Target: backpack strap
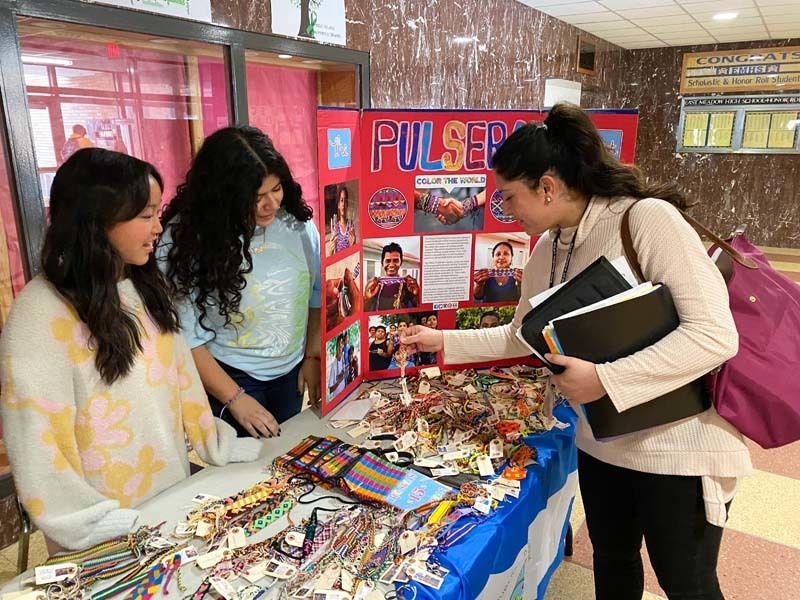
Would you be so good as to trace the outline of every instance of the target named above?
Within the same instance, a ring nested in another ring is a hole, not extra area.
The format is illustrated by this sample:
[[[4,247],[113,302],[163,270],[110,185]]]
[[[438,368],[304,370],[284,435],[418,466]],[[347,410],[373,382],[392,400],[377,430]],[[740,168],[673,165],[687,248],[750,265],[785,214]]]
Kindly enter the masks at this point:
[[[742,255],[727,242],[722,239],[693,217],[682,210],[678,209],[683,218],[699,233],[703,234],[722,250],[723,254],[717,259],[716,263],[727,283],[732,275],[732,260],[749,269],[759,269],[758,264],[751,258]],[[637,204],[638,199],[628,207],[623,215],[621,226],[621,236],[623,249],[626,259],[637,278],[642,282],[646,280],[642,272],[637,253],[634,247],[630,226],[630,211]]]

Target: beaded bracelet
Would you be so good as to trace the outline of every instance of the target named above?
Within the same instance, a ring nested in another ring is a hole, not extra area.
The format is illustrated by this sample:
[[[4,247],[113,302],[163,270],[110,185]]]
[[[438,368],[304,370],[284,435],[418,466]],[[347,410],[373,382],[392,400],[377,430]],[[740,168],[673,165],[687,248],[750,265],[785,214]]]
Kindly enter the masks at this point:
[[[245,393],[245,389],[240,386],[232,396],[228,400],[224,402],[224,406],[220,412],[219,418],[221,419],[226,409],[237,399]]]

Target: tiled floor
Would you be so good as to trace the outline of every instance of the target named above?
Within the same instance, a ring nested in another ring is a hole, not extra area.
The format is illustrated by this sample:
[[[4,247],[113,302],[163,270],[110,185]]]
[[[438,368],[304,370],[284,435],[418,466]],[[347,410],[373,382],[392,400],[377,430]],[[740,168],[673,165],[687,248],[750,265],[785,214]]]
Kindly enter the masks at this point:
[[[725,600],[797,600],[800,595],[800,441],[784,448],[764,451],[751,443],[751,453],[757,472],[745,480],[733,502],[720,553],[718,572]],[[545,600],[590,600],[594,598],[591,568],[591,545],[586,530],[582,505],[577,498],[571,519],[575,535],[574,556],[564,562],[554,575]],[[665,597],[645,556],[646,582],[644,600],[658,600]]]

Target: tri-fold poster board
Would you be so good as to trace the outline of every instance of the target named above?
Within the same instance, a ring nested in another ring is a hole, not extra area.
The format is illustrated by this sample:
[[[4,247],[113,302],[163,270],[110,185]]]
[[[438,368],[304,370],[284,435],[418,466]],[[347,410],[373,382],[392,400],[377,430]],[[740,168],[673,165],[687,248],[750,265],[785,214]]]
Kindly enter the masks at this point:
[[[399,368],[394,359],[402,329],[417,323],[440,329],[465,329],[505,325],[511,321],[520,295],[521,272],[535,243],[503,210],[501,194],[495,187],[490,158],[510,133],[527,122],[544,120],[547,112],[517,111],[356,110],[319,108],[317,115],[320,204],[316,217],[322,241],[322,413],[328,412],[362,381],[399,376]],[[637,110],[602,110],[589,112],[608,147],[623,163],[633,164],[638,117]],[[419,352],[409,357],[407,373],[432,366],[448,369],[440,354]],[[486,367],[487,363],[459,366]],[[510,364],[516,360],[489,364]]]

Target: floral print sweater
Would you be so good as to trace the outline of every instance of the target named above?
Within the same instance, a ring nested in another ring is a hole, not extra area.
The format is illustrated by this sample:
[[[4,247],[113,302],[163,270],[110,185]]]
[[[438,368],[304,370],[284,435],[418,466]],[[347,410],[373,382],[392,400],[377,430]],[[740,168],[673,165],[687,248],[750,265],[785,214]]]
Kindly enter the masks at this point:
[[[186,341],[178,334],[162,334],[148,315],[131,280],[118,283],[121,304],[140,321],[142,349],[129,373],[108,386],[95,368],[95,355],[87,326],[47,280],[40,276],[30,282],[16,300],[0,339],[0,358],[2,370],[0,405],[5,440],[18,493],[31,518],[47,537],[64,548],[81,549],[132,530],[139,516],[134,507],[190,475],[186,439],[204,460],[215,465],[256,459],[262,444],[255,439],[237,439],[233,428],[213,417]]]

